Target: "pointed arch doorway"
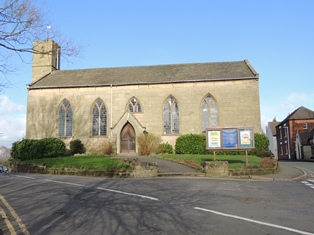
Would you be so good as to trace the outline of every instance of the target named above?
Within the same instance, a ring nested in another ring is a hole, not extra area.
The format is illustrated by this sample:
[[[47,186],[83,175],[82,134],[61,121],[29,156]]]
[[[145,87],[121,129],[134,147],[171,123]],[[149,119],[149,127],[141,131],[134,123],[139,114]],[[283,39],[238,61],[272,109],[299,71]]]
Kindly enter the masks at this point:
[[[128,122],[127,122],[122,129],[120,135],[120,147],[121,153],[135,153],[136,151],[136,136],[135,131],[132,125]]]

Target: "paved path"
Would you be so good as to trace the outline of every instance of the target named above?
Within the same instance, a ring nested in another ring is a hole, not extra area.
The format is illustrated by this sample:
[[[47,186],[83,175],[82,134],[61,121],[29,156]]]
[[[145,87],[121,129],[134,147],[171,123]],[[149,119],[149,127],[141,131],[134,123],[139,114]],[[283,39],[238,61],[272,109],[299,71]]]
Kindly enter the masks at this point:
[[[165,175],[182,176],[204,176],[203,173],[195,169],[185,165],[167,160],[162,159],[153,157],[145,156],[134,156],[128,155],[130,156],[119,156],[131,160],[136,159],[141,162],[153,162],[157,163],[158,169],[158,175],[161,176]],[[262,175],[252,176],[251,179],[262,180],[288,181],[294,180],[292,181],[299,181],[307,178],[307,174],[299,169],[295,167],[287,166],[279,163],[279,171],[274,174]]]
[[[162,159],[148,156],[124,156],[122,157],[131,160],[136,159],[141,162],[144,162],[157,163],[158,169],[158,175],[193,175],[200,174],[201,172],[195,169],[185,165]]]

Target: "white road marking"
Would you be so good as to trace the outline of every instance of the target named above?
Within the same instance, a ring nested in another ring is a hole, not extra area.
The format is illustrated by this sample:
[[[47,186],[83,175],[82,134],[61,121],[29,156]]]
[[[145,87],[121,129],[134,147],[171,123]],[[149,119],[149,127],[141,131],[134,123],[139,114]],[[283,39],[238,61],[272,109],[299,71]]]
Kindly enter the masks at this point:
[[[35,179],[37,178],[27,176],[15,175],[15,177],[25,178],[30,179]]]
[[[264,222],[256,220],[249,219],[244,217],[237,216],[235,215],[227,214],[220,212],[212,210],[209,210],[204,208],[194,207],[194,209],[203,211],[212,213],[223,216],[246,221],[254,223],[263,225],[280,229],[301,234],[308,235],[314,235],[314,233],[304,231],[291,228],[274,224]]]
[[[305,185],[311,187],[309,188],[314,188],[314,180],[310,179],[306,181],[301,181],[301,183]]]
[[[116,190],[108,189],[100,187],[97,187],[97,189],[98,189],[111,192],[123,194],[133,196],[135,196],[148,199],[158,201],[160,200],[157,198],[152,197],[138,194],[130,193]]]
[[[57,183],[65,184],[77,186],[84,187],[85,185],[73,183],[65,182],[61,181],[57,181],[46,179],[44,181],[52,182]]]

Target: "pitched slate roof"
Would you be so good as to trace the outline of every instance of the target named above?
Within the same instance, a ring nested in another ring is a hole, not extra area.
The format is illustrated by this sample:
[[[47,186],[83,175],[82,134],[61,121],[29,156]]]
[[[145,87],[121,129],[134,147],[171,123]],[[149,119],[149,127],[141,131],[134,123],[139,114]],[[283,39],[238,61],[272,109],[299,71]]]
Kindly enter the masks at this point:
[[[129,85],[138,84],[150,84],[171,83],[186,82],[209,81],[226,80],[249,79],[258,79],[259,76],[247,60],[242,61],[209,63],[183,64],[166,65],[144,66],[125,67],[109,68],[81,69],[79,70],[56,70],[35,82],[28,85],[28,89],[56,88],[69,87],[84,87]]]
[[[302,106],[300,106],[300,107],[287,116],[281,123],[283,123],[289,120],[299,120],[314,119],[314,111],[313,111]]]

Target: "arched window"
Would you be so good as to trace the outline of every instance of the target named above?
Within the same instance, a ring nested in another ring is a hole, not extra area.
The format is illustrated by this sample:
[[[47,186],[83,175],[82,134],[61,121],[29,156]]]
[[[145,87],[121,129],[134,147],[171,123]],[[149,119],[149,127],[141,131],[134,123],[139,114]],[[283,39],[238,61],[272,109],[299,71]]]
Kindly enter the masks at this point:
[[[219,126],[218,125],[218,113],[217,106],[216,102],[212,96],[208,95],[204,98],[202,106],[202,131],[205,132],[206,130],[206,128]]]
[[[107,113],[106,108],[103,101],[102,100],[98,98],[93,106],[92,126],[92,135],[95,136],[103,136],[107,135]]]
[[[138,100],[134,97],[132,97],[129,102],[128,105],[128,110],[131,112],[141,112],[141,106]]]
[[[61,104],[59,108],[59,122],[58,135],[61,137],[65,137],[72,136],[72,111],[70,103],[65,99]]]
[[[164,106],[164,134],[178,134],[179,132],[179,108],[177,103],[174,97],[171,96],[165,101]]]

